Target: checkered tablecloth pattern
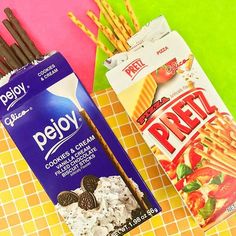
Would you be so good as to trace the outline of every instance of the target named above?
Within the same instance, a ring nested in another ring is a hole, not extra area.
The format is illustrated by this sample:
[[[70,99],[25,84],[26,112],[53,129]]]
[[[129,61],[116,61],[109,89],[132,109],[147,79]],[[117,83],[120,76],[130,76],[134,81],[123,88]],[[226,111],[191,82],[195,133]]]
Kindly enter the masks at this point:
[[[56,212],[54,207],[44,190],[31,171],[6,131],[0,123],[0,236],[61,236],[72,235],[60,216]],[[188,236],[195,235],[200,236],[204,234],[193,219],[177,193],[151,153],[141,136],[128,117],[112,89],[108,89],[103,91],[95,93],[92,96],[95,102],[101,110],[110,126],[125,149],[147,184],[161,205],[163,212],[142,224],[129,233],[128,235],[132,236],[136,235],[153,236],[177,235]],[[210,229],[206,235],[232,236],[236,235],[236,216],[235,214],[214,228]]]

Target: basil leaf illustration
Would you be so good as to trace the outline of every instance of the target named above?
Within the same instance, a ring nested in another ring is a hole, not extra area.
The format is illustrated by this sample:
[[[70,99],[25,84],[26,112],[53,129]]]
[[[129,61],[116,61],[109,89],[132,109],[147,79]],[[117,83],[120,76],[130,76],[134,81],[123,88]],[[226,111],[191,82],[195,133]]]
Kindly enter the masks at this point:
[[[204,218],[204,220],[208,219],[213,213],[215,209],[216,203],[216,199],[214,198],[209,198],[206,203],[204,207],[199,210],[199,214]]]
[[[184,192],[189,193],[199,189],[201,186],[197,181],[194,181],[184,187],[183,190]]]
[[[224,175],[221,173],[220,175],[216,176],[212,179],[210,183],[213,184],[215,184],[220,185],[224,180]]]
[[[180,179],[181,179],[186,176],[192,173],[193,172],[191,168],[188,166],[182,163],[178,165],[176,172],[179,180]]]
[[[197,169],[202,167],[203,165],[202,161],[200,162],[196,165],[196,167]]]

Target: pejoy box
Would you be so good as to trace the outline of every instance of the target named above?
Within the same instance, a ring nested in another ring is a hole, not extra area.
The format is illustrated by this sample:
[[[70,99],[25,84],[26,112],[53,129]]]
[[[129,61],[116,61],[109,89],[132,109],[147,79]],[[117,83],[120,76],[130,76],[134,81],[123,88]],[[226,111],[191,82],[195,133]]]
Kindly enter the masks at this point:
[[[54,53],[34,65],[29,65],[15,73],[7,84],[0,88],[0,108],[1,120],[22,154],[41,183],[54,204],[69,226],[74,235],[122,235],[156,214],[161,210],[159,206],[109,127],[67,62],[60,53]]]
[[[196,60],[182,37],[175,31],[171,32],[164,17],[159,17],[145,27],[128,41],[133,48],[127,53],[118,54],[107,60],[105,64],[110,70],[107,75],[109,81],[127,112],[142,134],[145,140],[157,158],[191,212],[202,228],[206,230],[235,212],[236,206],[236,124],[226,107]]]

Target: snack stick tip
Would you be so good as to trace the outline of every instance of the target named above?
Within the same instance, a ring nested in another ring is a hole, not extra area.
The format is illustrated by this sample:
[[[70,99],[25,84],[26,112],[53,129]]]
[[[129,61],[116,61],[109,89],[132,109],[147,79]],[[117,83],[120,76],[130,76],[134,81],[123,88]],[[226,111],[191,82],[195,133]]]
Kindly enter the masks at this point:
[[[106,53],[109,57],[113,56],[113,54],[102,42],[98,40],[96,36],[83,24],[80,20],[75,17],[73,13],[69,12],[68,15],[74,24],[80,28],[94,43]]]
[[[137,33],[140,29],[140,26],[136,16],[131,5],[130,1],[128,0],[124,0],[125,5],[131,19],[133,23],[134,27]]]
[[[128,33],[130,37],[134,35],[132,34],[134,34],[132,29],[131,28],[123,15],[119,15],[119,18],[124,27]]]

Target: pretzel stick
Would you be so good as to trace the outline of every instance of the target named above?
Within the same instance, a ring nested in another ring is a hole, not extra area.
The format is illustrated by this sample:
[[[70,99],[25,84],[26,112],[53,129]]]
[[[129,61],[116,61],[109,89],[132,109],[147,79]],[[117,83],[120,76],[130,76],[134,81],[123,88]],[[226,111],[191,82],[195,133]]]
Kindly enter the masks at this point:
[[[130,37],[134,34],[132,29],[131,28],[123,15],[120,15],[119,18],[120,21],[123,25],[128,33]]]
[[[128,40],[130,38],[126,30],[113,10],[113,9],[109,3],[105,0],[101,0],[102,3],[104,7],[107,11],[113,21],[118,29],[119,29],[123,36],[124,36],[125,40]]]
[[[233,127],[234,131],[236,131],[236,121],[232,119],[228,119],[230,118],[226,116],[225,119],[226,122],[229,122],[230,126]]]
[[[219,111],[215,111],[216,116],[222,119],[223,120],[236,132],[236,129],[234,121],[235,122],[236,121],[231,120],[227,120],[229,119],[225,117],[227,116],[222,115]]]
[[[223,153],[216,148],[215,145],[213,145],[210,141],[206,140],[203,140],[202,143],[206,145],[216,153],[223,161],[228,163],[235,168],[236,171],[236,161],[235,156],[231,157],[233,156],[223,155],[226,153]]]
[[[230,144],[226,143],[228,142],[224,142],[218,137],[215,136],[217,135],[211,134],[211,136],[206,136],[206,138],[210,139],[218,146],[224,150],[226,150],[231,151],[235,153],[236,151],[234,147]]]
[[[236,152],[231,150],[224,150],[224,153],[229,156],[234,158],[236,162]]]
[[[231,145],[226,141],[225,143],[218,137],[213,133],[207,132],[209,131],[202,130],[198,131],[207,138],[215,142],[220,146],[222,147],[223,145],[223,148],[227,148],[231,149]]]
[[[230,133],[230,137],[236,141],[236,136],[235,132],[231,131]]]
[[[128,51],[130,47],[129,46],[126,41],[124,37],[120,32],[119,29],[115,28],[114,31],[117,36],[120,40],[124,46],[127,52],[127,49]]]
[[[213,169],[217,170],[233,177],[236,177],[236,174],[230,170],[223,168],[223,167],[216,164],[214,164],[207,160],[205,160],[204,159],[203,164],[205,167],[209,167]]]
[[[224,144],[228,147],[227,148],[231,149],[236,150],[236,142],[234,141],[232,141],[232,139],[236,140],[232,137],[233,136],[231,135],[235,133],[232,131],[230,133],[230,137],[226,136],[224,132],[224,131],[217,129],[210,124],[206,124],[206,128],[210,130],[213,134],[211,135],[208,133],[208,135],[213,137],[215,138],[216,142],[220,145],[226,143]],[[207,135],[206,133],[205,135]]]
[[[85,120],[89,125],[98,139],[101,144],[104,148],[105,152],[107,153],[109,158],[115,166],[120,175],[134,197],[137,202],[144,211],[148,210],[148,205],[141,196],[137,193],[137,189],[136,188],[131,181],[113,153],[102,136],[89,116],[85,110],[84,110],[80,113]]]
[[[94,1],[97,5],[100,10],[106,19],[108,23],[112,26],[113,29],[117,27],[116,26],[112,19],[103,6],[100,0],[94,0]]]
[[[123,52],[127,50],[126,49],[121,40],[117,39],[116,37],[110,29],[111,28],[107,28],[107,31],[109,38],[113,38],[113,36],[115,40],[116,38],[116,48],[119,52]]]
[[[74,16],[72,12],[69,12],[68,15],[69,17],[75,25],[77,25],[89,38],[99,47],[110,57],[114,55],[113,54],[103,43],[99,41],[93,33],[81,22]]]
[[[231,161],[236,161],[235,156],[235,151],[230,150],[226,148],[223,145],[223,147],[218,144],[214,144],[211,142],[205,139],[204,140],[200,141],[204,144],[208,146],[208,148],[209,148],[219,155],[220,156],[224,155],[224,153],[227,157],[225,158],[228,158],[229,161],[231,158]],[[217,149],[217,145],[218,146],[223,149],[223,153]]]
[[[235,169],[230,166],[229,166],[223,162],[222,163],[219,159],[215,158],[214,157],[209,155],[201,150],[197,148],[196,147],[195,151],[197,154],[203,157],[212,163],[214,163],[214,164],[222,166],[222,170],[224,168],[226,170],[233,173],[235,172]]]
[[[219,119],[218,117],[214,122],[216,124],[224,130],[225,128],[225,126],[223,126],[228,124],[223,124]]]
[[[118,41],[118,46],[121,51],[123,50],[121,50],[123,47],[124,46],[126,50],[125,50],[126,52],[129,48],[128,44],[127,44],[126,40],[122,34],[122,33],[119,28],[117,28],[115,23],[114,23],[112,19],[106,10],[103,6],[101,2],[101,0],[94,0],[97,5],[107,21],[111,26],[113,29],[118,38],[121,42],[121,43],[119,42]],[[123,46],[121,45],[122,42]]]
[[[121,52],[123,52],[128,51],[126,49],[120,40],[118,40],[117,43],[118,50]]]
[[[93,12],[89,11],[87,13],[88,15],[94,22],[102,32],[108,39],[119,52],[123,52],[127,50],[126,49],[124,45],[123,45],[121,40],[118,40],[111,30],[107,27],[102,24]]]
[[[140,29],[140,26],[136,16],[133,10],[129,0],[124,0],[126,8],[133,23],[134,27],[137,33]]]
[[[236,132],[236,128],[231,124],[233,123],[228,123],[229,121],[223,124],[222,123],[219,119],[219,118],[215,121],[217,125],[219,125],[223,130],[227,129],[225,128],[228,127],[234,131],[235,132]]]
[[[230,121],[231,125],[233,125],[236,129],[236,121],[234,120],[232,120]]]
[[[112,44],[116,49],[118,49],[117,44],[117,39],[111,30],[107,27],[103,25],[92,11],[87,11],[87,14],[93,21],[98,27],[101,31],[107,38]]]
[[[118,51],[119,49],[119,48],[117,44],[118,42],[118,40],[114,33],[110,30],[110,28],[104,26],[104,34],[113,45]]]
[[[228,137],[224,134],[222,130],[220,130],[219,133],[219,138],[221,138],[226,142],[235,149],[236,149],[236,142],[233,140],[232,139],[231,134],[235,132],[231,131],[230,135],[228,136],[230,137]],[[228,138],[227,141],[226,140],[226,136]]]
[[[228,137],[223,134],[221,133],[223,132],[219,132],[219,129],[217,129],[210,124],[208,124],[210,123],[206,124],[206,128],[208,129],[213,133],[218,136],[220,135],[220,138],[224,140],[226,142],[230,144],[231,142],[231,141]]]

